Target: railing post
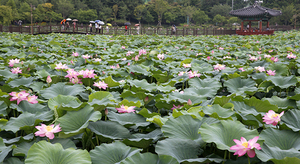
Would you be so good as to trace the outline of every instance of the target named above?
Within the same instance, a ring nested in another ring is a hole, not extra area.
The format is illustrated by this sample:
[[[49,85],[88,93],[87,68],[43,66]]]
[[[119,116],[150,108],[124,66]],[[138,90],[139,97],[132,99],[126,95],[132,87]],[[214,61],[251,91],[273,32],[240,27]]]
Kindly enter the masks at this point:
[[[12,33],[12,25],[9,25],[9,32]]]
[[[183,28],[183,37],[185,34],[184,35],[185,32],[185,28]]]
[[[52,25],[50,25],[50,33],[52,33]]]

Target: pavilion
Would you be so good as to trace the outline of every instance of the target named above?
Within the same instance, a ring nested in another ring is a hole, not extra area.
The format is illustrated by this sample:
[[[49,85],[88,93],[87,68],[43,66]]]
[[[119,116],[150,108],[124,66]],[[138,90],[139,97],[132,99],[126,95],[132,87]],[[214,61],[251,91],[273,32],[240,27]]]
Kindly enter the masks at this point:
[[[248,7],[236,10],[231,11],[229,14],[237,17],[241,19],[242,20],[241,24],[241,28],[240,30],[236,30],[236,33],[239,35],[254,35],[265,34],[269,35],[274,33],[274,29],[270,29],[269,24],[269,20],[273,17],[281,15],[282,13],[281,11],[277,10],[270,9],[265,7],[261,6],[259,2],[255,2],[253,5]],[[258,21],[259,23],[259,29],[253,29],[251,26],[251,22],[253,22],[254,21]],[[263,31],[262,26],[262,21],[267,21],[267,30]],[[244,28],[244,23],[245,21],[249,22],[249,28],[245,29]]]

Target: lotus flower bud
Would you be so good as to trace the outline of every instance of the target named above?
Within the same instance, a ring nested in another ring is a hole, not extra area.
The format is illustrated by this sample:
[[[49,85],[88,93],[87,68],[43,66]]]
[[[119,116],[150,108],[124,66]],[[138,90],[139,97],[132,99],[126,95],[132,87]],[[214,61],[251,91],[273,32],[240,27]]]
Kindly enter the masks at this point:
[[[148,95],[144,100],[145,102],[149,101]]]
[[[108,115],[108,109],[105,109],[105,115]]]
[[[48,84],[52,82],[52,80],[50,76],[50,74],[47,78],[46,82],[48,83]]]
[[[187,105],[191,106],[192,105],[192,101],[189,99],[187,103]]]

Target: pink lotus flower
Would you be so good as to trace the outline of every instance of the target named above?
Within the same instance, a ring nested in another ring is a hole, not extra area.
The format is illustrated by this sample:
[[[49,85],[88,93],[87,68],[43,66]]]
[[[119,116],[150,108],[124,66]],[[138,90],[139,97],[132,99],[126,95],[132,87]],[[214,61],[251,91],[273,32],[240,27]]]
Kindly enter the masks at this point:
[[[97,75],[94,73],[94,70],[90,70],[86,69],[85,71],[81,70],[79,73],[79,75],[83,75],[83,78],[93,78]]]
[[[171,108],[172,110],[177,109],[183,107],[182,105],[175,106],[173,103],[173,108]]]
[[[258,58],[254,56],[250,56],[250,59],[248,60],[253,61],[257,61],[258,59]]]
[[[283,110],[280,114],[276,114],[273,110],[269,110],[268,113],[265,114],[263,118],[264,119],[263,122],[265,122],[267,124],[271,124],[275,126],[277,125],[280,120],[280,118],[284,113],[284,112]]]
[[[126,55],[127,56],[129,56],[135,52],[131,51],[128,51]]]
[[[215,65],[214,66],[214,70],[219,70],[217,71],[224,70],[225,69],[225,65],[217,64]]]
[[[140,49],[142,50],[139,50],[139,55],[146,54],[148,52],[144,49]]]
[[[287,58],[290,59],[295,59],[296,57],[297,56],[291,53],[287,55]]]
[[[48,84],[52,82],[52,80],[50,76],[49,74],[46,80],[46,81]]]
[[[231,57],[229,56],[224,56],[223,59],[231,59]]]
[[[15,74],[22,73],[22,69],[21,71],[19,67],[15,68],[12,68],[11,71],[14,75]]]
[[[157,56],[159,60],[163,60],[164,58],[164,54],[158,54]]]
[[[71,83],[76,84],[81,84],[82,83],[81,80],[83,79],[76,77],[72,78],[70,80]]]
[[[99,58],[95,58],[94,61],[99,62],[103,60]]]
[[[266,71],[265,70],[265,68],[260,66],[254,68],[256,69],[256,70],[260,72]]]
[[[234,150],[237,151],[233,154],[235,155],[242,156],[247,153],[247,155],[251,158],[255,157],[255,151],[254,149],[260,150],[261,149],[260,144],[256,143],[259,137],[259,135],[248,141],[243,137],[241,137],[241,140],[233,139],[233,141],[237,144],[231,147],[230,146],[230,150]]]
[[[108,86],[109,85],[104,82],[99,81],[98,83],[94,82],[93,86],[95,86],[99,88],[100,90],[101,88],[104,89],[105,91]]]
[[[265,54],[264,57],[265,58],[271,58],[271,55],[269,55]]]
[[[196,71],[192,72],[194,71],[189,71],[188,74],[189,78],[198,77],[202,76],[200,75],[202,74],[198,73],[198,71]]]
[[[13,67],[14,65],[15,64],[20,62],[20,59],[16,59],[18,58],[9,60],[9,67]]]
[[[17,106],[21,101],[26,100],[27,100],[27,96],[29,96],[29,93],[26,93],[26,91],[22,91],[18,93],[17,92],[13,92],[9,93],[10,96],[14,96],[10,98],[10,101],[14,101],[17,100]]]
[[[27,97],[27,101],[32,104],[35,104],[39,102],[35,99],[37,99],[39,97],[34,95],[33,96],[29,96]]]
[[[57,63],[55,69],[59,70],[60,69],[68,69],[68,65],[67,67],[66,64],[62,64],[61,61],[58,65]]]
[[[49,139],[53,139],[54,137],[54,133],[57,133],[61,131],[61,127],[58,126],[61,124],[58,124],[58,125],[54,127],[54,124],[53,124],[49,126],[44,125],[46,124],[41,124],[41,126],[35,126],[35,128],[39,129],[37,130],[39,131],[35,132],[35,136],[45,137],[45,136],[49,138]]]
[[[207,60],[210,60],[212,58],[209,56],[207,56]]]
[[[214,50],[212,50],[211,53],[214,54]]]
[[[66,72],[69,73],[64,77],[68,77],[69,79],[77,77],[79,74],[78,72],[74,71],[74,69],[70,69]]]
[[[192,105],[192,101],[190,99],[187,101],[187,105],[191,106]]]
[[[76,57],[80,55],[76,52],[75,53],[73,52],[72,56]]]
[[[181,71],[180,71],[178,75],[179,76],[183,76],[185,72]]]
[[[243,73],[245,71],[243,67],[239,68],[239,71],[240,69]]]
[[[219,46],[219,50],[224,50],[224,48],[220,47]]]
[[[270,53],[271,53],[274,51],[272,50],[267,51]]]
[[[134,60],[137,61],[139,60],[139,56],[137,56],[139,55],[135,56]]]
[[[87,53],[86,55],[82,55],[82,58],[84,59],[88,59],[92,56],[89,56]]]
[[[271,76],[275,76],[276,73],[274,72],[277,70],[271,71],[273,70],[267,70],[267,74]]]
[[[278,62],[279,58],[278,60],[278,57],[274,58],[276,57],[271,57],[271,59],[270,60],[274,62]]]
[[[116,67],[112,65],[111,67],[110,65],[110,68],[115,69]]]
[[[125,46],[120,47],[123,49],[125,49]]]
[[[130,112],[134,113],[135,112],[134,108],[136,107],[134,106],[130,106],[130,107],[122,105],[121,106],[120,108],[116,108],[119,113],[132,113]]]
[[[191,64],[183,64],[183,67],[186,68],[190,68],[191,66]]]

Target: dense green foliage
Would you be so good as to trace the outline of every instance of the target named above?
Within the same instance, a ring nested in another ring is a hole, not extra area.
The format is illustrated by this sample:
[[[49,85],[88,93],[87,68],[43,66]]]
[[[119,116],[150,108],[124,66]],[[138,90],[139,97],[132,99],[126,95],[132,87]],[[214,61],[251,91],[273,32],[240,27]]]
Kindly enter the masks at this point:
[[[221,25],[233,23],[228,21],[230,18],[229,11],[231,11],[232,5],[232,0],[216,0],[212,1],[202,0],[153,0],[149,1],[141,0],[113,0],[55,0],[28,0],[24,1],[18,0],[0,0],[0,24],[7,24],[14,23],[15,20],[23,20],[24,23],[30,23],[31,3],[33,7],[33,22],[60,22],[61,19],[69,17],[78,19],[80,23],[87,23],[91,20],[99,19],[108,22],[121,24],[127,21],[130,21],[161,25],[161,24],[175,24],[186,23],[187,19],[192,23],[198,25],[212,23]],[[262,5],[273,9],[282,10],[283,15],[272,19],[271,23],[275,24],[296,25],[300,18],[300,0],[287,0],[283,1],[279,0],[265,0]],[[250,0],[246,1],[240,0],[239,1],[233,0],[233,9],[237,9],[245,7],[254,3],[256,0]],[[10,7],[10,9],[5,9],[5,7]],[[221,15],[223,18],[219,19]]]

